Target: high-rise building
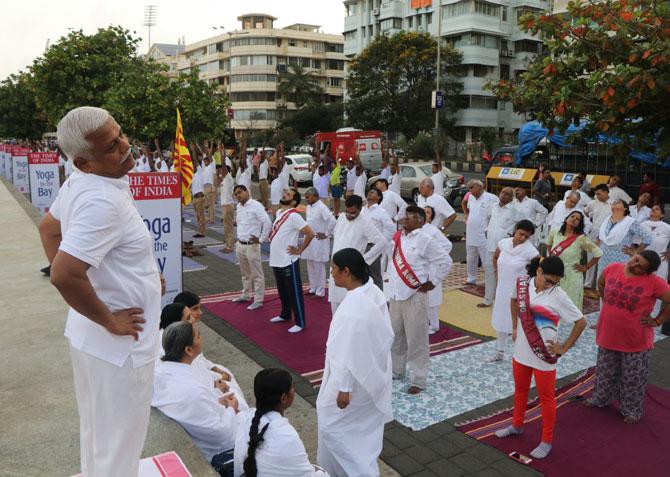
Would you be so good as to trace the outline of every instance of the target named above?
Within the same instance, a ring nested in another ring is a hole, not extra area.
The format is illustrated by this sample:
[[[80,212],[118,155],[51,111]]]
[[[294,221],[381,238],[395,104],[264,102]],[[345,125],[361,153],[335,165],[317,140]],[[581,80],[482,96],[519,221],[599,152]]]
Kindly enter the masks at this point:
[[[253,13],[240,16],[241,29],[225,33],[185,46],[177,59],[177,71],[186,72],[198,67],[200,78],[219,85],[229,95],[232,105],[231,127],[237,131],[270,129],[276,127],[279,121],[296,109],[295,104],[280,95],[278,89],[282,74],[288,71],[291,65],[299,65],[312,75],[313,81],[321,87],[325,101],[342,100],[344,88],[345,65],[348,60],[343,51],[344,37],[340,35],[322,33],[317,25],[295,24],[275,29],[274,22],[278,19],[268,14]],[[167,63],[167,59],[158,59]]]
[[[425,32],[437,37],[438,31],[438,6],[441,5],[441,25],[440,32],[442,41],[453,46],[463,54],[461,73],[466,106],[456,114],[457,140],[468,141],[477,140],[480,128],[495,128],[499,134],[511,134],[525,122],[525,118],[513,111],[511,103],[497,101],[492,92],[485,87],[486,82],[496,82],[501,79],[512,80],[527,69],[527,64],[532,57],[542,51],[542,42],[538,39],[518,28],[518,19],[526,13],[547,11],[551,9],[550,1],[544,0],[344,0],[346,14],[344,22],[344,53],[350,58],[359,53],[378,35],[409,31]]]

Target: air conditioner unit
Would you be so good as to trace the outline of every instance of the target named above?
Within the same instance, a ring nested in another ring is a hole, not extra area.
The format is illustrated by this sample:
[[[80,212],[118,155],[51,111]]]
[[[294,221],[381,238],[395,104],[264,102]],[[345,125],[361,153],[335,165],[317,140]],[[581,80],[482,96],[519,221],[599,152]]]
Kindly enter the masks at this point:
[[[373,15],[375,16],[379,16],[380,14],[380,9],[378,8],[374,8],[373,11]]]

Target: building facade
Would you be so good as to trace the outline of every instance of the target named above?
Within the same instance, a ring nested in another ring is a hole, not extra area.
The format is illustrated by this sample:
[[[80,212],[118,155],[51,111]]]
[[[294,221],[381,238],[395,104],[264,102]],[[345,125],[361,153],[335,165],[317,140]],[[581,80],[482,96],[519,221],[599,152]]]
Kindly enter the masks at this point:
[[[184,46],[183,52],[178,55],[176,69],[180,72],[188,72],[193,68],[198,68],[201,79],[217,84],[228,94],[231,101],[231,127],[237,131],[270,129],[276,127],[279,121],[296,109],[295,105],[279,94],[278,89],[283,73],[288,72],[291,65],[299,65],[311,74],[314,82],[321,86],[325,101],[341,100],[344,92],[345,65],[348,60],[343,52],[344,36],[321,33],[319,25],[295,24],[280,28],[274,28],[275,17],[265,14],[247,14],[238,17],[242,28]]]
[[[518,28],[518,19],[526,13],[551,10],[551,3],[546,0],[345,0],[344,43],[344,54],[351,58],[359,53],[378,35],[396,33],[403,30],[425,32],[437,37],[438,31],[438,8],[442,8],[440,33],[442,41],[453,46],[463,54],[461,73],[466,106],[457,113],[457,141],[477,141],[480,128],[495,128],[501,136],[513,133],[525,122],[525,118],[513,111],[511,103],[497,101],[492,92],[486,89],[485,84],[503,79],[512,80],[527,69],[527,64],[531,58],[542,51],[542,42]]]

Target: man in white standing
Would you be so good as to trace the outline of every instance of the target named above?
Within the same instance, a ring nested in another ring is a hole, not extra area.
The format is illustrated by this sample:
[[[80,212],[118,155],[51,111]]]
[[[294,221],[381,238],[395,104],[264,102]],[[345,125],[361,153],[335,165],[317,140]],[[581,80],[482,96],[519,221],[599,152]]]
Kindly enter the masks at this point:
[[[478,261],[481,260],[482,264],[485,264],[487,255],[486,236],[487,216],[487,209],[498,202],[498,198],[494,195],[484,190],[483,184],[480,180],[472,179],[467,183],[470,194],[467,202],[468,214],[468,219],[466,223],[466,248],[467,284],[476,284]]]
[[[297,189],[290,189],[284,192],[280,202],[281,207],[278,211],[269,237],[270,243],[270,259],[269,263],[273,270],[282,307],[280,314],[270,320],[272,323],[289,322],[293,313],[294,323],[288,330],[289,333],[296,333],[302,331],[305,327],[305,314],[302,283],[300,273],[300,255],[314,238],[314,232],[300,215],[296,208],[301,201],[301,197]],[[298,240],[301,231],[305,237],[303,242],[299,247]]]
[[[389,190],[390,190],[401,196],[401,181],[400,168],[397,163],[393,163],[390,167],[391,167],[391,175],[388,181],[389,187],[388,185]]]
[[[357,181],[356,168],[353,159],[349,158],[346,165],[346,187],[345,196],[347,197],[354,194],[354,189]]]
[[[440,162],[435,162],[432,166],[432,174],[431,178],[434,186],[434,193],[442,198],[444,195],[444,175],[442,171],[442,167]]]
[[[362,215],[370,219],[388,244],[391,240],[397,228],[388,214],[380,205],[382,198],[382,192],[378,189],[373,187],[368,191],[367,198],[367,204],[362,211]],[[385,257],[386,254],[383,252],[370,266],[370,274],[375,285],[383,291],[383,272],[384,268],[381,266],[386,264]]]
[[[396,224],[403,218],[407,204],[397,193],[389,189],[389,184],[386,179],[380,178],[375,183],[373,186],[379,189],[382,193],[382,200],[380,205],[387,213]]]
[[[366,197],[365,191],[367,183],[367,173],[359,161],[355,167],[356,175],[356,181],[354,186],[354,190],[353,194],[359,196],[365,203]]]
[[[325,296],[326,266],[327,268],[330,256],[330,240],[336,221],[333,215],[325,204],[319,200],[319,194],[315,187],[311,187],[305,193],[305,199],[307,203],[306,212],[306,217],[307,223],[314,232],[315,237],[302,253],[301,258],[305,260],[310,288],[307,293],[309,295],[315,295],[319,297]]]
[[[235,240],[234,223],[235,203],[233,196],[233,192],[234,182],[232,177],[231,170],[226,164],[223,164],[220,170],[220,196],[222,207],[222,220],[224,231],[224,253],[232,253]]]
[[[575,176],[571,183],[571,189],[567,190],[564,195],[564,199],[567,199],[570,193],[575,192],[579,193],[580,197],[578,204],[579,208],[583,209],[593,200],[582,189],[584,183],[583,179],[579,176]]]
[[[434,209],[435,215],[432,222],[438,229],[445,230],[454,222],[457,216],[454,210],[445,198],[441,195],[436,194],[433,180],[429,178],[424,178],[419,185],[419,195],[417,201],[417,205],[423,209],[426,205],[430,206]]]
[[[242,294],[231,301],[236,302],[250,301],[253,292],[254,301],[246,309],[255,310],[263,306],[265,281],[261,260],[261,243],[266,241],[272,227],[272,223],[264,208],[258,201],[251,199],[248,189],[242,185],[235,185],[234,190],[234,196],[238,202],[236,210],[237,237],[236,252],[239,262],[243,287]]]
[[[548,235],[553,228],[560,228],[567,217],[574,211],[579,211],[583,213],[584,209],[580,204],[581,194],[578,192],[571,191],[564,200],[558,201],[547,217],[548,229]],[[585,216],[584,225],[584,232],[588,234],[591,230],[592,224],[589,218]]]
[[[344,248],[354,248],[363,255],[367,264],[371,265],[386,247],[387,242],[368,218],[361,215],[362,199],[356,195],[351,195],[345,201],[345,212],[338,217],[333,233],[333,254]],[[333,315],[346,294],[346,290],[335,285],[332,274],[329,278],[329,287],[328,300],[331,304],[331,310]]]
[[[493,260],[500,241],[511,236],[515,225],[518,220],[518,212],[512,202],[514,195],[514,190],[510,187],[504,187],[499,194],[499,200],[497,204],[491,204],[486,211],[487,216],[486,241],[486,255],[483,264],[485,275],[485,297],[482,303],[477,304],[477,307],[488,307],[492,305],[495,295],[496,286],[497,282]]]
[[[161,280],[152,252],[153,240],[135,206],[126,175],[134,166],[128,141],[115,120],[103,108],[80,107],[70,111],[57,125],[58,144],[76,167],[66,185],[62,187],[53,205],[40,224],[39,230],[45,252],[51,264],[51,280],[70,307],[65,333],[69,341],[80,424],[81,471],[84,476],[136,476],[148,426],[161,308]]]
[[[617,200],[621,200],[629,204],[632,202],[632,198],[628,194],[628,193],[618,186],[620,185],[621,179],[619,175],[614,175],[610,177],[608,183],[609,193],[609,197],[612,202]]]
[[[209,156],[209,149],[207,149],[208,152],[204,159],[203,179],[205,199],[205,205],[207,209],[206,220],[208,224],[214,224],[215,220],[216,194],[215,182],[216,178],[216,166],[210,154]]]
[[[451,260],[448,255],[444,254],[442,248],[425,233],[421,229],[425,222],[425,211],[418,206],[408,206],[402,230],[398,231],[393,239],[388,274],[388,296],[390,300],[389,308],[393,330],[395,336],[392,348],[393,379],[402,379],[409,370],[411,383],[407,393],[418,394],[427,387],[427,377],[429,365],[429,324],[427,319],[428,305],[428,292],[446,278]]]
[[[330,173],[325,171],[325,166],[322,162],[321,164],[319,164],[315,173],[313,177],[313,185],[318,192],[320,199],[325,203],[327,203],[329,198],[330,192]]]
[[[528,197],[524,188],[520,187],[515,187],[514,192],[515,197],[513,204],[517,211],[518,215],[518,221],[523,220],[529,220],[535,225],[535,232],[531,239],[532,243],[537,247],[540,241],[541,235],[540,229],[545,224],[548,213],[547,209],[535,199]]]
[[[603,184],[599,184],[595,189],[595,200],[591,201],[584,209],[584,213],[591,221],[593,226],[587,236],[594,242],[599,239],[600,228],[604,222],[611,214],[611,201],[609,198],[609,189],[607,185]],[[584,286],[594,288],[596,284],[595,279],[597,275],[597,264],[587,270],[584,282]],[[587,263],[592,258],[591,254],[587,254]]]
[[[269,165],[268,161],[266,157],[267,153],[262,152],[260,158],[260,162],[258,166],[258,171],[259,187],[262,205],[267,209],[269,205],[269,185],[268,181]]]

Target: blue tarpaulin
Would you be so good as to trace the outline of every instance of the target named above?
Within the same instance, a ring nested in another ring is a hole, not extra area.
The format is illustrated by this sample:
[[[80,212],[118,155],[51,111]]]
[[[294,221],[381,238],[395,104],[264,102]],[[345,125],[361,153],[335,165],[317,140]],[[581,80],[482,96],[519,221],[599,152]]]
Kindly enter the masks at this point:
[[[530,156],[535,150],[542,139],[546,138],[558,147],[565,147],[570,146],[569,141],[569,136],[584,129],[586,122],[582,121],[578,126],[571,124],[563,134],[556,130],[549,136],[549,130],[537,121],[531,121],[522,126],[519,131],[518,138],[519,143],[518,148],[515,154],[515,164],[518,166],[522,165],[524,159]],[[650,164],[656,164],[658,163],[656,154],[634,151],[630,155],[631,158]],[[602,134],[598,134],[597,141],[601,143],[617,144],[620,139]],[[666,168],[670,168],[670,156],[661,167]]]

